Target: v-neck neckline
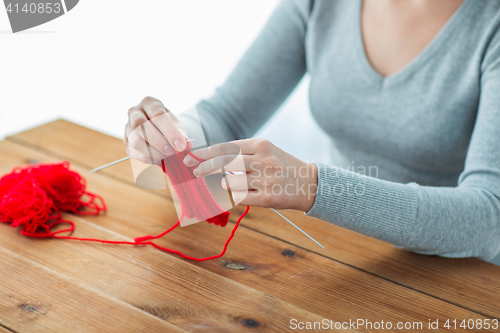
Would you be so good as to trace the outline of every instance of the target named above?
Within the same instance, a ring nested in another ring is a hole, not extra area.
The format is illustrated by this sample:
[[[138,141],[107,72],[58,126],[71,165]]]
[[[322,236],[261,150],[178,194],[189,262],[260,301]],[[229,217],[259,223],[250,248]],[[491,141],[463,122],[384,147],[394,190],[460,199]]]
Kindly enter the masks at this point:
[[[374,69],[367,56],[361,26],[361,15],[363,0],[357,0],[357,4],[355,10],[354,29],[353,29],[357,59],[362,71],[366,74],[367,79],[372,83],[381,87],[387,87],[403,81],[413,74],[420,66],[439,50],[450,35],[455,31],[455,27],[460,23],[465,15],[467,9],[473,1],[471,0],[464,0],[462,4],[457,8],[453,14],[428,44],[409,62],[405,66],[394,73],[387,76],[382,75]]]

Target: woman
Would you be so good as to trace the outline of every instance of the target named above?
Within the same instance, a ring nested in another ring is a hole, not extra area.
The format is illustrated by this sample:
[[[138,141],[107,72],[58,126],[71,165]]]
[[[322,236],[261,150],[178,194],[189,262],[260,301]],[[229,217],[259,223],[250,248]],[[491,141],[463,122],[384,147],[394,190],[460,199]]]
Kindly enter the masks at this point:
[[[228,175],[229,186],[236,197],[247,188],[250,194],[241,202],[246,205],[302,210],[306,214],[419,253],[455,257],[478,257],[490,261],[500,249],[500,0],[282,0],[261,32],[225,82],[211,97],[200,102],[196,107],[209,143],[235,141],[244,156],[247,175]],[[320,126],[331,138],[331,149],[334,165],[304,163],[262,139],[249,139],[285,100],[307,71],[311,77],[309,95],[312,114]],[[147,98],[129,112],[125,143],[130,157],[144,160],[146,152],[140,149],[141,139],[129,137],[134,129],[149,118],[165,114],[166,110],[158,100]],[[181,122],[188,128],[195,117],[190,113],[180,115],[178,120],[169,112],[160,129],[163,134],[154,141],[158,157],[166,145],[165,155],[188,148]],[[197,176],[205,176],[231,155],[223,145],[209,153],[201,151],[195,154],[209,161],[201,163],[187,157],[185,164],[194,168]],[[376,178],[345,170],[346,164],[367,169],[374,166],[379,170]],[[284,177],[277,172],[291,167],[308,171],[300,175],[291,173]],[[288,194],[270,195],[273,186],[289,187]]]

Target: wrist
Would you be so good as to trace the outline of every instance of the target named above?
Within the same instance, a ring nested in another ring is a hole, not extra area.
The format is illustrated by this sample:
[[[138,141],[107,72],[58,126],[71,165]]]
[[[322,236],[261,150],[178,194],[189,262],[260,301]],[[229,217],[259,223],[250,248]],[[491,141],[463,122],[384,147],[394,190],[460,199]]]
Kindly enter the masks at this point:
[[[307,171],[307,176],[305,180],[305,194],[300,201],[298,210],[305,212],[309,211],[315,202],[318,185],[318,168],[316,164],[312,163],[306,163]]]

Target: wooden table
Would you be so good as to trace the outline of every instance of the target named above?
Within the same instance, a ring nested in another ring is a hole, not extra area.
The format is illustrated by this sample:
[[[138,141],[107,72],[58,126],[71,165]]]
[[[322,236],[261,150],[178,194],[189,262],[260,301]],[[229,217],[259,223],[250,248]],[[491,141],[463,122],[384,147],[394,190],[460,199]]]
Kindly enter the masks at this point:
[[[251,208],[224,257],[206,262],[192,262],[150,247],[121,246],[52,239],[30,239],[20,235],[20,231],[0,222],[0,332],[180,332],[185,331],[234,332],[301,331],[291,329],[294,324],[327,321],[333,327],[363,319],[366,324],[357,327],[349,326],[349,331],[380,331],[376,326],[401,323],[422,322],[422,331],[428,331],[428,322],[438,320],[442,330],[447,319],[457,319],[457,326],[465,319],[491,323],[500,316],[500,267],[475,259],[449,259],[415,254],[292,211],[282,212],[325,246],[324,251],[268,209]],[[64,120],[59,120],[9,137],[0,143],[0,173],[5,174],[14,167],[36,162],[71,161],[71,168],[86,176],[89,191],[103,195],[108,205],[108,213],[95,217],[64,215],[76,223],[75,236],[129,241],[140,235],[159,233],[175,222],[176,217],[170,195],[165,191],[146,190],[135,186],[128,161],[92,175],[88,170],[126,156],[122,141]],[[180,229],[156,242],[194,256],[208,256],[219,253],[243,206],[232,211],[229,225],[224,229],[203,222]],[[462,331],[451,324],[449,331]]]

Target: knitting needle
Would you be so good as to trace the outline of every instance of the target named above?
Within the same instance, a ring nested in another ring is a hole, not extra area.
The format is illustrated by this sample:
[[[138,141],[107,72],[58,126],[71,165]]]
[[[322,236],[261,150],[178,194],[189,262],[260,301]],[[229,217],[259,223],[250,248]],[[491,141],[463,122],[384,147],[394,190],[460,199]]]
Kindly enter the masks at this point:
[[[127,160],[131,158],[130,157],[126,157],[121,159],[110,163],[99,167],[89,171],[89,173],[93,173],[101,170],[106,168],[117,164]]]
[[[117,164],[125,161],[129,159],[130,159],[130,157],[126,157],[121,159],[110,163],[99,167],[89,171],[89,173],[93,173],[101,170],[106,168]],[[191,142],[195,140],[193,139],[189,139],[185,141],[187,142]]]
[[[277,211],[275,209],[271,208],[272,210],[286,221],[289,223],[318,245],[324,249],[326,249],[321,244],[304,231],[292,222],[287,218]],[[89,173],[93,173],[122,162],[127,160],[131,157],[127,157],[110,163],[99,167],[89,171]],[[194,139],[190,139],[186,141],[189,142],[194,141]],[[224,172],[224,176],[226,176],[227,172]]]
[[[318,245],[324,249],[326,249],[321,244],[304,231],[299,227],[292,222],[291,221],[276,210],[273,208],[270,209],[272,210],[286,221],[288,222],[297,229]],[[225,178],[228,175],[232,175],[236,174],[236,172],[227,171],[222,173]],[[237,172],[239,174],[244,172]]]
[[[324,249],[326,248],[323,246],[317,241],[304,231],[296,225],[283,215],[273,208],[270,209],[273,210],[273,211],[284,219],[310,239],[316,243],[318,245]]]

